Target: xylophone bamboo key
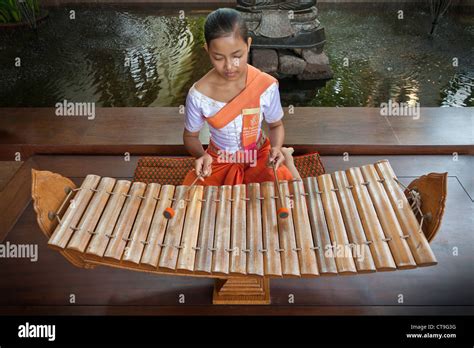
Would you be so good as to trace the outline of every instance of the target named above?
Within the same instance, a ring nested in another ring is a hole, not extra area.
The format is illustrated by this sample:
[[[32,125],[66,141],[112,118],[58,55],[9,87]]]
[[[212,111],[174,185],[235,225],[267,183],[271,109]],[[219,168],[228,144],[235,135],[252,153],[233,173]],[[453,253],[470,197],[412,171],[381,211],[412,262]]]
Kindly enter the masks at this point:
[[[231,221],[231,208],[232,186],[228,185],[219,186],[219,190],[217,206],[214,247],[213,262],[212,272],[214,273],[229,274],[229,251],[230,243]]]
[[[297,179],[290,182],[290,191],[292,195],[293,204],[292,209],[293,220],[300,267],[300,272],[302,276],[315,276],[319,275],[316,257],[314,250],[313,237],[312,239],[311,229],[306,202],[304,189],[302,181]]]
[[[197,273],[211,273],[212,269],[213,248],[216,217],[218,190],[218,186],[205,186],[204,191],[204,200],[200,223],[199,232],[198,247],[196,255],[196,259],[194,268]]]
[[[281,256],[282,270],[283,276],[295,276],[297,277],[301,276],[299,264],[295,233],[293,221],[291,214],[286,218],[278,217],[279,239],[280,248],[279,251]],[[289,196],[289,189],[287,181],[283,180],[279,182],[281,195],[285,201],[285,206],[290,206],[288,198]],[[277,209],[281,207],[281,203],[280,199],[277,199]]]
[[[89,202],[93,195],[93,191],[92,190],[96,188],[100,180],[100,177],[96,175],[87,175],[75,197],[71,201],[71,203],[64,214],[60,224],[58,225],[48,241],[48,245],[53,248],[61,249],[65,248],[74,232],[73,228],[76,228],[77,224],[81,218],[89,203]]]
[[[264,275],[263,256],[262,224],[261,215],[261,201],[260,184],[256,183],[249,183],[247,186],[247,197],[248,199],[246,208],[247,216],[247,232],[246,236],[248,253],[247,258],[247,274],[263,276]]]
[[[84,252],[90,240],[92,235],[95,231],[96,226],[107,203],[110,195],[106,192],[110,192],[113,188],[115,184],[115,179],[106,177],[101,179],[96,191],[93,196],[88,206],[74,232],[67,246],[67,249],[80,252]]]
[[[353,187],[353,195],[364,230],[371,253],[374,260],[375,266],[378,271],[391,271],[396,270],[396,265],[389,248],[388,244],[385,240],[385,236],[373,205],[364,179],[360,168],[356,167],[352,167],[346,171],[349,182]]]
[[[260,186],[263,199],[262,206],[262,223],[263,235],[264,261],[264,272],[266,276],[282,276],[282,269],[279,249],[280,249],[279,243],[278,224],[276,210],[276,204],[274,199],[275,193],[275,187],[273,182],[262,182]]]
[[[162,185],[159,195],[157,198],[157,205],[155,210],[150,228],[148,242],[145,247],[140,263],[146,265],[156,268],[158,264],[161,253],[163,243],[168,220],[164,217],[162,213],[165,208],[169,206],[175,191],[175,185]]]
[[[247,260],[246,253],[242,250],[246,249],[246,185],[242,184],[243,185],[234,185],[232,189],[232,200],[231,237],[230,260],[230,274],[246,274],[247,270],[246,271]]]
[[[131,182],[127,180],[117,180],[106,207],[95,230],[97,232],[93,236],[86,250],[87,254],[99,257],[103,257],[103,256],[113,232],[121,211],[125,202],[126,195],[130,188]]]
[[[275,164],[275,162],[271,162],[272,166],[274,175],[274,179],[275,187],[277,188],[278,194],[280,201],[280,206],[278,210],[277,211],[278,216],[281,218],[286,218],[288,217],[290,213],[288,207],[285,203],[285,201],[280,191],[280,188],[279,181]]]
[[[185,221],[181,242],[182,247],[179,251],[177,267],[178,270],[189,271],[193,271],[194,268],[196,249],[198,239],[199,227],[201,213],[203,190],[203,185],[194,186],[194,187],[188,192],[189,198],[188,207],[186,212]]]
[[[313,242],[316,249],[316,255],[320,273],[327,275],[337,275],[337,269],[335,259],[333,253],[326,253],[327,248],[331,246],[331,241],[324,212],[323,204],[320,196],[321,192],[318,188],[317,177],[308,177],[303,179],[306,191],[308,193],[307,200],[309,215],[313,238]]]
[[[417,264],[421,266],[428,266],[437,264],[436,258],[425,236],[415,215],[412,210],[408,201],[403,191],[395,180],[396,176],[390,164],[387,160],[384,160],[376,162],[375,167],[378,173],[383,180],[383,184],[402,229],[404,236],[408,236],[406,239]]]
[[[161,185],[156,183],[151,183],[147,185],[144,197],[142,202],[128,242],[121,260],[127,263],[139,264],[146,242],[148,238],[148,233],[151,223],[157,202],[155,198],[159,193]]]
[[[352,274],[357,272],[351,250],[349,244],[349,242],[340,210],[336,195],[334,191],[334,186],[330,174],[324,174],[317,177],[319,186],[322,191],[322,200],[330,234],[332,242],[332,251],[335,256],[338,273],[343,274]]]
[[[121,260],[124,250],[141,203],[142,203],[142,199],[138,197],[142,196],[146,188],[146,183],[136,182],[132,184],[130,191],[126,196],[126,200],[116,225],[112,234],[113,238],[111,238],[104,255],[105,258],[117,260]]]
[[[416,263],[407,243],[405,239],[403,239],[403,232],[397,219],[391,204],[374,166],[372,165],[366,165],[361,167],[361,170],[365,180],[368,182],[368,190],[384,232],[388,239],[388,243],[393,256],[398,268],[403,269],[416,267]]]
[[[175,216],[171,219],[168,222],[165,235],[164,245],[162,249],[159,263],[159,267],[174,270],[176,269],[178,255],[178,251],[182,248],[181,239],[184,222],[187,203],[186,199],[187,197],[188,186],[181,185],[176,187],[174,201],[172,207],[175,212]]]
[[[375,272],[375,266],[362,225],[347,177],[344,171],[337,171],[332,174],[334,183],[337,190],[336,193],[348,237],[353,246],[353,256],[358,272],[362,273]]]

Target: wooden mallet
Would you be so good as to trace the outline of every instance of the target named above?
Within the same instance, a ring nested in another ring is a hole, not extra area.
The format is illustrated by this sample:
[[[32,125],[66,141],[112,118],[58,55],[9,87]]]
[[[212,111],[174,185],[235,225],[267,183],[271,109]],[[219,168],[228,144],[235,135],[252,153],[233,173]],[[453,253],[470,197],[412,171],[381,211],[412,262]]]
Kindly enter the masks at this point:
[[[281,192],[280,187],[274,160],[273,162],[272,160],[272,165],[274,174],[274,178],[276,187],[277,187],[278,195],[280,199],[281,206],[277,211],[278,216],[283,219],[287,218],[289,215],[289,209],[285,207],[284,199]]]
[[[172,207],[168,207],[164,209],[163,214],[166,219],[170,219],[174,217],[175,213],[175,211]],[[185,195],[186,197],[189,191],[201,177],[201,175],[198,175],[196,178],[188,188]]]

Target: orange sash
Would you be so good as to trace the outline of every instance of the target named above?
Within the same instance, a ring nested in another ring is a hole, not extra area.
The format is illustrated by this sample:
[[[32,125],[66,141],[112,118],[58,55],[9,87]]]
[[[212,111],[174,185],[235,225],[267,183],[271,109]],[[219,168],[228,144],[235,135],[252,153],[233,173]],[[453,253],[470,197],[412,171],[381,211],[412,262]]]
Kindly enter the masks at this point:
[[[245,89],[242,91],[213,116],[206,118],[210,125],[217,129],[223,128],[225,126],[242,113],[243,118],[242,141],[245,150],[255,149],[256,145],[260,120],[260,96],[271,84],[277,81],[274,77],[256,68],[247,63],[247,76]]]

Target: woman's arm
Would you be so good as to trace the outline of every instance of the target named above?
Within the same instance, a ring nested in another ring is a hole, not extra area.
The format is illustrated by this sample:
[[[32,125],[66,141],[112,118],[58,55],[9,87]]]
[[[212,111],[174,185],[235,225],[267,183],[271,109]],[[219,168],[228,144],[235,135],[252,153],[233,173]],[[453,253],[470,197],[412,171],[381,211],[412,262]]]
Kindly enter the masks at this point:
[[[187,150],[192,156],[196,158],[195,163],[195,171],[198,176],[206,177],[212,174],[212,167],[211,165],[213,160],[211,156],[205,151],[199,139],[199,132],[191,132],[184,128],[183,137],[183,142]]]
[[[269,163],[274,162],[277,169],[284,161],[284,157],[281,151],[284,141],[285,133],[283,123],[280,119],[279,121],[272,123],[268,123],[269,127],[269,137],[271,145],[271,149],[269,157]]]
[[[272,149],[273,147],[280,148],[283,146],[285,134],[283,123],[280,119],[279,121],[273,123],[269,123],[269,136]]]
[[[198,158],[204,155],[205,151],[199,139],[199,131],[197,132],[192,132],[188,131],[185,127],[183,134],[183,139],[184,145],[186,149],[193,157]]]

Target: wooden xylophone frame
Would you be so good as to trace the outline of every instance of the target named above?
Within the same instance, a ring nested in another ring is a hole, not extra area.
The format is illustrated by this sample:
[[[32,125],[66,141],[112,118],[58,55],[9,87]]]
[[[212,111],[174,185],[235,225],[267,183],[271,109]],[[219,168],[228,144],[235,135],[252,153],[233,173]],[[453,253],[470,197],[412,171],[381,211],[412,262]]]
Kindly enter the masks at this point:
[[[270,304],[269,279],[273,277],[315,277],[321,275],[345,275],[429,266],[438,263],[428,243],[439,228],[445,202],[447,173],[430,173],[411,182],[409,188],[415,191],[403,190],[388,161],[383,160],[372,164],[301,180],[280,181],[280,189],[291,209],[289,219],[278,218],[275,211],[281,206],[273,182],[258,184],[212,187],[197,186],[193,187],[138,183],[93,175],[88,175],[79,188],[69,179],[53,172],[33,170],[32,194],[40,228],[49,240],[48,246],[58,251],[75,266],[89,268],[101,265],[151,273],[216,278],[213,296],[213,304]],[[416,185],[424,191],[419,193],[424,200],[417,218],[405,195],[416,191]],[[348,246],[349,255],[328,257],[324,251],[341,245]],[[176,210],[176,216],[168,221],[161,212],[170,205]],[[351,250],[363,251],[366,257],[356,258]]]

